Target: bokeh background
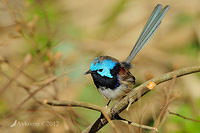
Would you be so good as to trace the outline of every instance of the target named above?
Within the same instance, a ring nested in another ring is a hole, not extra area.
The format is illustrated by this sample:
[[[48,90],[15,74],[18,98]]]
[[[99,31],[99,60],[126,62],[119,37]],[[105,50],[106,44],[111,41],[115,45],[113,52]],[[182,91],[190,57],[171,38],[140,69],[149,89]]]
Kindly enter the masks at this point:
[[[87,126],[91,124],[99,117],[100,113],[83,108],[61,107],[56,107],[48,106],[43,104],[43,99],[70,100],[83,101],[103,106],[105,106],[108,100],[104,99],[98,92],[94,85],[90,76],[82,74],[88,70],[91,62],[94,58],[100,55],[110,55],[120,60],[124,60],[131,50],[152,11],[157,4],[170,5],[170,9],[164,18],[159,28],[147,45],[137,56],[133,62],[133,69],[130,70],[136,78],[137,86],[152,78],[171,71],[188,66],[197,65],[200,63],[200,0],[167,0],[163,1],[159,0],[111,0],[107,1],[89,0],[78,1],[72,0],[1,0],[0,3],[0,128],[1,132],[8,133],[14,132],[19,133],[52,133],[56,132],[65,133],[74,133],[83,131]],[[200,121],[200,74],[196,73],[164,83],[158,86],[132,106],[128,112],[124,111],[121,116],[131,121],[151,126],[157,124],[160,133],[198,133],[200,130],[200,123],[187,120],[171,114],[167,111],[162,113],[164,107],[168,105],[167,110]],[[113,121],[119,132],[150,132],[117,121]],[[117,132],[108,124],[98,132]],[[16,120],[18,122],[16,126],[10,127]]]

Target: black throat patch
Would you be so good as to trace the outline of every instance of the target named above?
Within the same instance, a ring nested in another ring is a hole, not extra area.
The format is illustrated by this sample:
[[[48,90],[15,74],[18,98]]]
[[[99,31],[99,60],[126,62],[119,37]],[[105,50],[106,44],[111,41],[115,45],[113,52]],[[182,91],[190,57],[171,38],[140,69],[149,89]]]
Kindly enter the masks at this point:
[[[93,80],[97,88],[103,87],[113,89],[113,90],[119,86],[120,84],[120,82],[118,78],[118,74],[120,70],[121,66],[120,63],[117,63],[115,67],[111,70],[110,71],[110,72],[113,77],[114,78],[110,78],[108,77],[99,75],[97,72],[92,72],[92,74],[91,74],[93,78]]]

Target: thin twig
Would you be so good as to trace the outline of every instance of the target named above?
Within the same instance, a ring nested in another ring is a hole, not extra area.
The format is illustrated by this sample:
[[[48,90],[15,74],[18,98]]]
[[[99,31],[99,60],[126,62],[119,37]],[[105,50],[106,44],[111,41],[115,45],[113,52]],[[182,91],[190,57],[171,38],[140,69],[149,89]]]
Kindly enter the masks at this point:
[[[158,130],[156,127],[152,127],[140,124],[132,122],[131,121],[130,125],[134,125],[133,126],[145,129],[153,130],[158,131]],[[124,123],[129,124],[127,121],[119,120],[122,121]]]
[[[30,96],[32,93],[30,91],[28,86],[21,83],[16,79],[13,80],[17,83],[17,85],[25,89],[28,93]],[[12,78],[5,73],[0,70],[0,74],[1,74],[7,78],[9,79]],[[43,104],[33,96],[33,98],[32,96],[33,100],[39,104]]]
[[[177,113],[174,113],[169,110],[167,110],[169,114],[175,115],[184,119],[189,120],[191,121],[200,123],[200,120],[196,120],[191,118],[186,117]]]
[[[24,61],[20,67],[19,66],[19,70],[18,68],[15,73],[13,75],[7,82],[0,90],[0,95],[7,89],[17,76],[18,78],[19,76],[25,68],[29,65],[32,60],[32,59],[31,55],[27,55],[24,59]]]
[[[98,111],[102,113],[106,119],[111,125],[116,132],[119,133],[118,129],[116,127],[112,121],[111,120],[109,116],[107,116],[107,114],[110,110],[110,108],[106,107],[99,106],[94,104],[84,102],[76,101],[66,101],[62,100],[64,101],[50,100],[46,99],[42,102],[45,104],[51,105],[54,106],[65,106],[72,107],[70,106],[75,107],[81,107],[93,110]]]
[[[14,112],[18,110],[19,110],[19,108],[23,105],[31,98],[45,87],[48,85],[52,82],[53,82],[58,78],[55,77],[51,77],[53,78],[47,79],[47,81],[45,83],[36,90],[34,91],[26,98],[14,109]]]
[[[11,68],[14,70],[16,69],[20,69],[14,64],[13,64],[7,60],[5,60],[5,64],[6,62],[10,67]],[[21,71],[23,75],[30,79],[34,82],[37,81],[35,79],[28,74],[22,70],[23,71]]]
[[[97,111],[101,112],[103,110],[109,110],[109,108],[104,107],[97,105],[89,103],[78,101],[67,101],[61,100],[63,101],[53,100],[46,99],[42,102],[45,104],[51,105],[54,106],[62,106],[77,107],[81,107]]]
[[[3,2],[9,9],[10,14],[13,18],[16,23],[18,22],[16,15],[13,8],[8,2],[7,0],[3,0]]]
[[[46,29],[46,32],[48,36],[48,40],[49,42],[47,43],[51,43],[51,38],[52,40],[51,35],[51,28],[49,20],[48,15],[45,8],[42,0],[37,0],[37,1],[41,7],[42,12],[43,12]]]
[[[176,74],[172,80],[171,86],[169,87],[168,92],[166,90],[164,94],[165,94],[165,98],[164,102],[163,107],[162,107],[158,117],[155,121],[154,126],[155,128],[159,128],[158,127],[160,123],[160,122],[164,116],[167,109],[169,105],[172,101],[172,98],[170,98],[172,93],[172,90],[174,86],[176,79]],[[153,131],[154,133],[156,132],[154,131]]]

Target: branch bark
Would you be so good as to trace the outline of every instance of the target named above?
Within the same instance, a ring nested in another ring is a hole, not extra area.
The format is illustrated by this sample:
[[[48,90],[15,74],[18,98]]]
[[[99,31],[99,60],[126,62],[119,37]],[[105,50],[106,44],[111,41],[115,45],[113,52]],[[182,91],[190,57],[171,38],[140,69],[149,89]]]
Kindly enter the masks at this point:
[[[97,111],[102,112],[103,110],[107,110],[108,112],[109,108],[104,107],[93,104],[88,103],[79,101],[66,101],[50,100],[46,99],[42,102],[45,104],[51,105],[54,106],[61,106],[76,107],[81,107]]]
[[[128,107],[128,105],[135,102],[140,98],[150,91],[152,89],[149,89],[148,84],[151,82],[155,83],[157,85],[161,83],[165,82],[174,78],[175,77],[179,77],[190,74],[198,72],[200,72],[200,65],[196,65],[198,66],[193,66],[179,69],[165,74],[158,77],[152,79],[146,82],[135,88],[125,97],[119,102],[115,104],[116,105],[112,108],[112,112],[111,114],[110,108],[101,107],[96,105],[92,105],[87,103],[80,102],[70,103],[70,105],[68,101],[48,101],[47,99],[46,103],[53,106],[77,106],[92,109],[98,111],[104,111],[104,113],[102,114],[107,115],[105,116],[110,118],[108,119],[114,120],[115,116],[119,114]],[[86,128],[83,132],[86,133],[93,133],[98,131],[99,130],[108,123],[107,119],[103,116],[101,115],[94,123]]]

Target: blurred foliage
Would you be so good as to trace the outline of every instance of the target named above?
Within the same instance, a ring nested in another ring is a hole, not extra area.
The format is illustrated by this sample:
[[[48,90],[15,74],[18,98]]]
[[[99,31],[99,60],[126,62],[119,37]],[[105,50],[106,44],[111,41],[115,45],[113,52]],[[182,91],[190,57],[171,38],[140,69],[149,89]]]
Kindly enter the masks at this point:
[[[6,117],[4,116],[9,113],[10,109],[8,105],[7,105],[3,99],[0,99],[0,118]]]
[[[113,26],[115,22],[117,17],[119,17],[122,12],[126,9],[126,4],[128,4],[129,0],[118,0],[117,4],[113,6],[115,7],[111,8],[110,13],[108,13],[108,14],[104,19],[102,23],[104,26],[101,30],[103,31],[101,31],[105,37],[106,32]]]
[[[177,22],[176,27],[182,27],[188,24],[189,24],[194,21],[195,17],[194,17],[191,15],[186,13],[182,13],[178,15],[176,19],[176,24]]]
[[[176,53],[174,54],[179,53],[185,55],[186,55],[195,59],[197,59],[195,58],[199,55],[200,51],[199,53],[200,49],[200,45],[198,40],[196,39],[195,39],[191,42],[187,42],[181,49],[178,47],[172,47],[174,48],[170,50],[174,52],[172,53]]]
[[[31,52],[33,56],[37,55],[38,53],[45,54],[47,50],[48,50],[54,47],[58,44],[58,39],[56,33],[53,33],[56,28],[56,24],[57,24],[60,17],[59,11],[55,8],[55,4],[52,3],[52,2],[36,0],[26,0],[28,7],[26,10],[25,16],[25,20],[30,26],[31,27],[26,27],[25,32],[26,35],[28,31],[28,36],[27,41],[33,41],[29,43],[33,43],[34,47],[30,48]],[[49,58],[44,55],[43,59],[47,60]],[[46,7],[47,5],[48,7],[48,8]]]

